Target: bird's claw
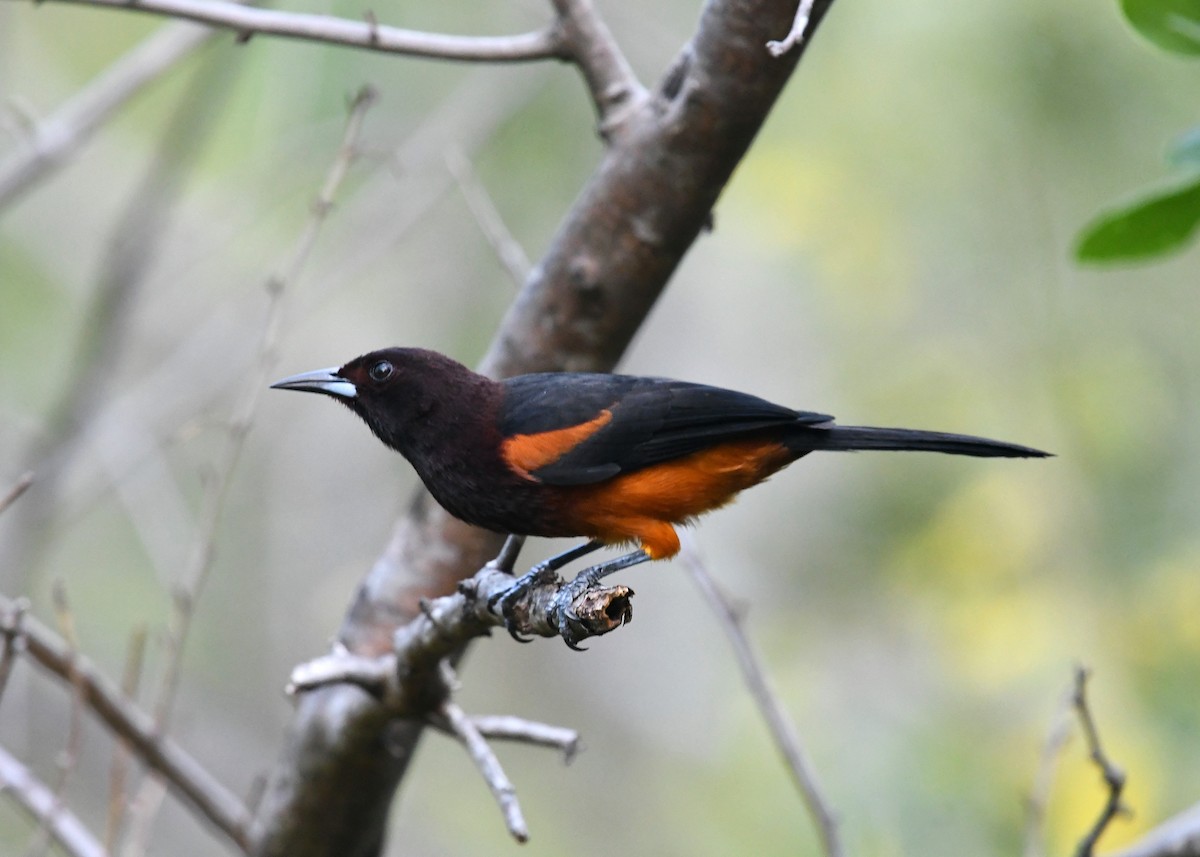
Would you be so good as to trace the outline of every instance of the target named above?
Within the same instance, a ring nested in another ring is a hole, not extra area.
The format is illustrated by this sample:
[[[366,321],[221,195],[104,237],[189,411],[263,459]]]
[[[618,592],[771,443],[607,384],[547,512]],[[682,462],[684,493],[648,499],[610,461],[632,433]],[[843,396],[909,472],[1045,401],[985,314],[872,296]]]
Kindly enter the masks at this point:
[[[555,577],[554,572],[543,565],[533,566],[530,571],[515,580],[505,589],[491,596],[487,604],[489,612],[495,613],[499,604],[499,614],[503,617],[506,630],[513,639],[521,643],[529,643],[534,638],[523,636],[519,631],[520,624],[516,612],[518,604],[534,587],[548,582]]]

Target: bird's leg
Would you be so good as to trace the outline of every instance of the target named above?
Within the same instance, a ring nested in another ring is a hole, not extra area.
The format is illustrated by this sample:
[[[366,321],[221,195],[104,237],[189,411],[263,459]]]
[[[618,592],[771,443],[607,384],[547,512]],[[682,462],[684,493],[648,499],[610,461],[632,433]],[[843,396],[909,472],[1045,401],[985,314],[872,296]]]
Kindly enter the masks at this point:
[[[509,534],[506,539],[499,553],[486,564],[486,568],[492,568],[512,574],[517,559],[526,539],[524,535]]]
[[[534,586],[547,581],[548,577],[566,565],[603,547],[604,543],[598,540],[591,540],[549,558],[534,566],[527,572],[515,580],[507,589],[489,599],[488,608],[492,611],[498,601],[501,613],[505,617],[507,629],[512,637],[522,642],[529,642],[516,633],[511,613],[517,601]],[[508,547],[507,541],[505,547],[494,562],[499,562]]]
[[[590,590],[603,578],[618,571],[649,561],[653,559],[644,548],[591,567],[579,573],[573,581],[558,592],[555,597],[555,603],[560,634],[570,649],[583,652],[584,648],[578,645],[578,640],[589,634],[572,608],[575,601]]]
[[[607,562],[592,566],[580,572],[570,584],[574,597],[593,586],[602,579],[616,572],[651,560],[652,558],[643,548],[615,558]]]

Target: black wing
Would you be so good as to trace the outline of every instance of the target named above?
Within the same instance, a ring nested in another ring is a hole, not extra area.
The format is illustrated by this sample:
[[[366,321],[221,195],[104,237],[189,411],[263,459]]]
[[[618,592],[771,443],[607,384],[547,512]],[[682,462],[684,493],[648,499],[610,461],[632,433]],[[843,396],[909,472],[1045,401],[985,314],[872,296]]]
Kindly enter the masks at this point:
[[[816,425],[832,421],[830,416],[790,409],[741,392],[666,379],[616,375],[572,373],[547,373],[522,376],[504,382],[506,390],[502,410],[502,431],[505,437],[536,435],[560,431],[594,421],[608,410],[612,418],[597,430],[566,448],[553,460],[530,472],[543,483],[558,485],[589,484],[702,450],[722,441],[762,429],[787,425]]]

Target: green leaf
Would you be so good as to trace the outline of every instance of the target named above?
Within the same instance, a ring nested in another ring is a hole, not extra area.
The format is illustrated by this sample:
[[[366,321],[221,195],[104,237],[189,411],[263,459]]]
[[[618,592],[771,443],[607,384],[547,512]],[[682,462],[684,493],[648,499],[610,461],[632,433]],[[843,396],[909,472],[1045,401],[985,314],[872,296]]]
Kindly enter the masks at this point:
[[[1078,261],[1097,263],[1141,260],[1163,255],[1181,249],[1200,225],[1200,179],[1176,190],[1156,194],[1125,208],[1102,215],[1082,232],[1076,251]]]
[[[1182,166],[1200,166],[1200,126],[1196,126],[1183,134],[1172,145],[1168,153],[1168,158],[1171,163]]]
[[[1193,56],[1200,56],[1200,0],[1121,0],[1122,9],[1130,24],[1143,36],[1163,49]]]

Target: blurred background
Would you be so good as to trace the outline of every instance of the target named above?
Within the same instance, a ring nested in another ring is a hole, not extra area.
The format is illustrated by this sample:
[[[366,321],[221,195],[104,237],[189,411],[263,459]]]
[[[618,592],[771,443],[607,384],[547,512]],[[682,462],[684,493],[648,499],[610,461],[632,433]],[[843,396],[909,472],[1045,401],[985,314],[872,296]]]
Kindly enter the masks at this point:
[[[1200,339],[1196,335],[1198,250],[1138,268],[1080,269],[1070,258],[1077,231],[1100,210],[1167,175],[1161,154],[1172,135],[1195,121],[1198,70],[1138,40],[1110,2],[838,3],[716,210],[716,231],[699,239],[621,367],[729,386],[856,423],[977,433],[1055,451],[1052,461],[995,461],[889,454],[811,457],[706,520],[693,537],[711,572],[746,610],[746,626],[809,750],[854,855],[1010,855],[1025,849],[1028,800],[1077,662],[1093,668],[1092,703],[1109,755],[1128,771],[1131,817],[1117,821],[1102,844],[1112,848],[1200,798],[1200,431]],[[258,37],[238,47],[224,34],[131,102],[65,168],[0,211],[0,494],[30,467],[49,475],[0,518],[0,592],[30,597],[34,614],[53,624],[52,589],[62,583],[82,649],[115,679],[138,628],[149,635],[140,700],[155,704],[172,598],[203,529],[206,487],[224,475],[230,418],[247,395],[269,311],[267,279],[284,269],[341,139],[349,97],[366,82],[378,89],[355,164],[303,273],[282,293],[273,377],[335,364],[382,345],[421,345],[475,363],[515,291],[447,163],[461,152],[516,240],[536,260],[600,155],[591,106],[570,66],[460,66]],[[620,579],[636,588],[635,622],[578,655],[551,641],[518,647],[499,637],[471,650],[460,701],[473,713],[511,713],[579,728],[587,749],[567,769],[548,751],[500,746],[533,832],[527,847],[513,844],[467,756],[440,735],[427,736],[394,813],[391,854],[817,854],[817,838],[742,682],[722,634],[679,563],[635,569]],[[342,409],[310,397],[265,393],[223,495],[210,572],[189,633],[171,734],[240,794],[272,766],[290,710],[282,689],[292,665],[322,652],[416,484],[413,472]],[[0,92],[5,102],[0,157],[22,151],[28,131],[164,22],[115,11],[0,4]],[[0,742],[50,782],[70,731],[69,694],[22,662],[0,702]],[[653,84],[695,26],[698,3],[608,1],[599,6],[644,81]],[[1096,817],[1105,793],[1077,734],[1060,750],[1043,833],[1047,853],[1066,854]],[[443,2],[373,6],[381,23],[469,34],[522,32],[547,20],[549,4]],[[90,723],[65,798],[101,829],[113,741]],[[152,831],[150,854],[209,855],[224,847],[168,798]],[[0,850],[24,848],[32,828],[11,805],[0,805]],[[362,17],[359,3],[294,0],[287,8]]]

